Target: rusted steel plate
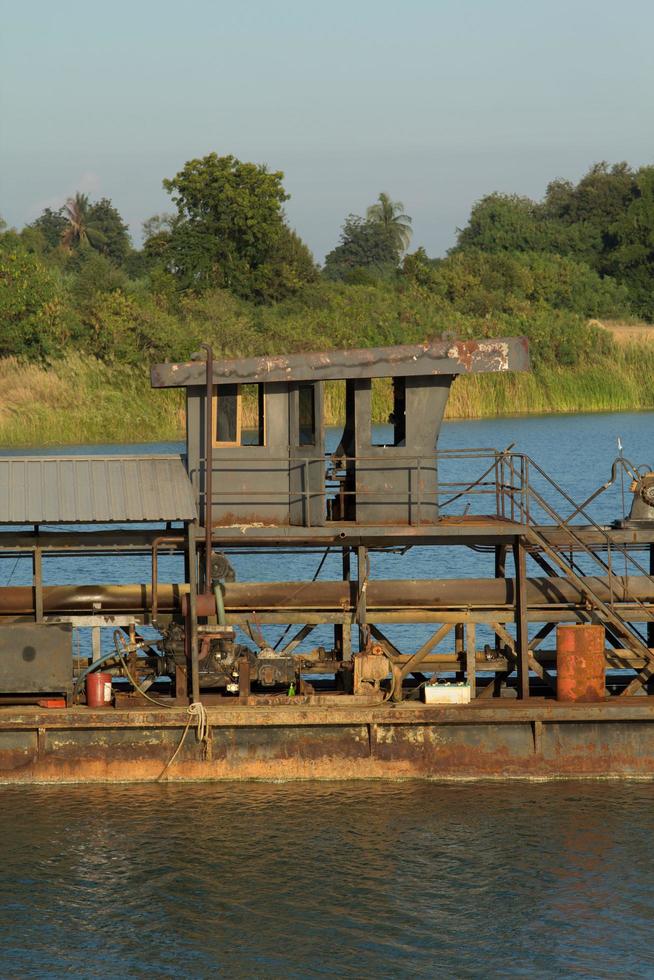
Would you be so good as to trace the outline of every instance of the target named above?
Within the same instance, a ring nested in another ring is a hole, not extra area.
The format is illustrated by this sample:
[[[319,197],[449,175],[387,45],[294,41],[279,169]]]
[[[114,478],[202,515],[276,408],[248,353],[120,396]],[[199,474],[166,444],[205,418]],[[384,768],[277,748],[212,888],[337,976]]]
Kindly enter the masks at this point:
[[[496,339],[439,341],[417,345],[401,345],[392,347],[339,350],[227,360],[215,359],[213,363],[213,384],[336,380],[358,378],[454,375],[477,372],[529,371],[528,341],[522,336]],[[206,384],[206,366],[204,361],[157,364],[151,370],[152,387],[180,387]]]
[[[500,699],[460,705],[387,704],[358,706],[356,697],[343,696],[343,707],[328,707],[293,705],[241,706],[236,698],[231,705],[207,707],[207,716],[212,727],[276,727],[329,726],[343,724],[487,724],[527,723],[537,721],[566,723],[584,721],[613,723],[619,721],[631,722],[654,721],[654,697],[635,697],[615,699],[594,703],[563,703],[532,697],[528,702]],[[189,719],[187,709],[174,707],[167,709],[91,709],[84,707],[45,710],[37,707],[0,707],[0,730],[21,730],[45,727],[51,729],[133,729],[183,728]]]
[[[595,721],[562,722],[553,720],[539,726],[515,720],[502,726],[477,720],[468,725],[441,725],[436,722],[389,724],[380,721],[363,724],[352,721],[329,726],[212,727],[209,752],[190,731],[173,766],[165,769],[180,742],[180,732],[167,728],[54,730],[0,732],[0,781],[5,783],[155,780],[160,777],[172,780],[250,779],[317,779],[423,778],[452,781],[478,779],[524,779],[622,777],[654,778],[654,720],[605,724]]]

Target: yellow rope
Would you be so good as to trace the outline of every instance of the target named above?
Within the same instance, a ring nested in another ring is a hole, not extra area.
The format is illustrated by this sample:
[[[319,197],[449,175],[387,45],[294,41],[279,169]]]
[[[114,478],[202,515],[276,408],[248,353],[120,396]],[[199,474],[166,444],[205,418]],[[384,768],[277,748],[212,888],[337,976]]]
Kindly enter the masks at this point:
[[[185,727],[180,741],[173,755],[155,781],[161,780],[169,768],[173,765],[183,746],[193,721],[197,718],[196,727],[196,737],[198,741],[204,743],[205,758],[210,758],[211,736],[211,729],[204,704],[200,702],[194,702],[189,705],[188,710],[189,717]]]

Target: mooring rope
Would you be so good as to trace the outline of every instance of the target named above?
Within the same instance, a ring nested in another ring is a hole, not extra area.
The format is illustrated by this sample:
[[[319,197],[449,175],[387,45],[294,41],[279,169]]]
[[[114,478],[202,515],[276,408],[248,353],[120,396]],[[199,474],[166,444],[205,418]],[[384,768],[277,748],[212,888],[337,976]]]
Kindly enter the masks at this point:
[[[204,744],[205,759],[210,758],[210,751],[211,727],[207,715],[205,705],[201,702],[192,702],[187,709],[189,717],[178,745],[174,753],[158,777],[156,781],[161,780],[169,768],[173,765],[183,746],[189,731],[194,720],[196,720],[196,739]]]

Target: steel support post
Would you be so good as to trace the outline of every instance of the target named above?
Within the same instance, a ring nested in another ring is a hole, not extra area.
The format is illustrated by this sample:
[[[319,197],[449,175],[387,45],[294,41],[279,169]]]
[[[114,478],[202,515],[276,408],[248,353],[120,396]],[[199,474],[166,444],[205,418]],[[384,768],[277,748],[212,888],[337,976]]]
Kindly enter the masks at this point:
[[[342,660],[347,660],[351,659],[351,628],[349,622],[344,621],[343,623],[337,623],[334,627],[334,645]],[[342,573],[343,581],[350,582],[351,567],[350,558],[350,548],[346,547],[342,549]]]
[[[495,545],[495,578],[506,578],[506,567],[507,547],[505,544]],[[501,651],[501,643],[500,639],[496,634],[495,639],[495,652],[499,655]]]
[[[197,619],[197,559],[194,535],[194,527],[189,525],[187,529],[187,545],[189,580],[189,609],[190,631],[191,675],[192,702],[198,702],[200,698],[199,673],[199,661]]]
[[[465,643],[464,644],[465,628],[463,623],[457,623],[455,626],[455,653],[458,659],[459,665],[455,675],[456,682],[464,682],[464,672],[462,667]]]
[[[470,687],[471,699],[476,698],[476,628],[474,623],[468,623],[466,629],[466,675],[468,683]]]
[[[522,538],[517,537],[513,546],[515,565],[515,576],[516,580],[515,597],[516,647],[517,656],[518,688],[520,699],[527,699],[529,695],[529,658],[526,583],[526,550]]]
[[[357,611],[356,619],[359,626],[359,650],[365,650],[368,645],[370,635],[370,631],[367,625],[367,594],[369,567],[369,559],[367,546],[358,546],[357,551]]]
[[[43,621],[43,586],[42,563],[42,552],[40,546],[35,546],[33,553],[33,572],[35,620],[38,624]]]

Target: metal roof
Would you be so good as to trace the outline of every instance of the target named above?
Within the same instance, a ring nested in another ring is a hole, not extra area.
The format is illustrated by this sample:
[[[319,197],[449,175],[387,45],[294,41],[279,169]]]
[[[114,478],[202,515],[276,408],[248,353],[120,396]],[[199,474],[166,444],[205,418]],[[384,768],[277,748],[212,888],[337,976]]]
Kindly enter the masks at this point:
[[[227,360],[214,359],[213,384],[337,380],[356,378],[424,376],[529,370],[528,342],[523,336],[495,339],[435,341],[418,345],[403,345],[391,347],[339,350]],[[151,372],[152,387],[181,387],[206,384],[206,364],[204,360],[155,365]]]
[[[85,456],[0,456],[0,524],[86,523],[186,521],[196,519],[197,513],[192,486],[180,456],[166,455],[138,456],[89,455]]]

